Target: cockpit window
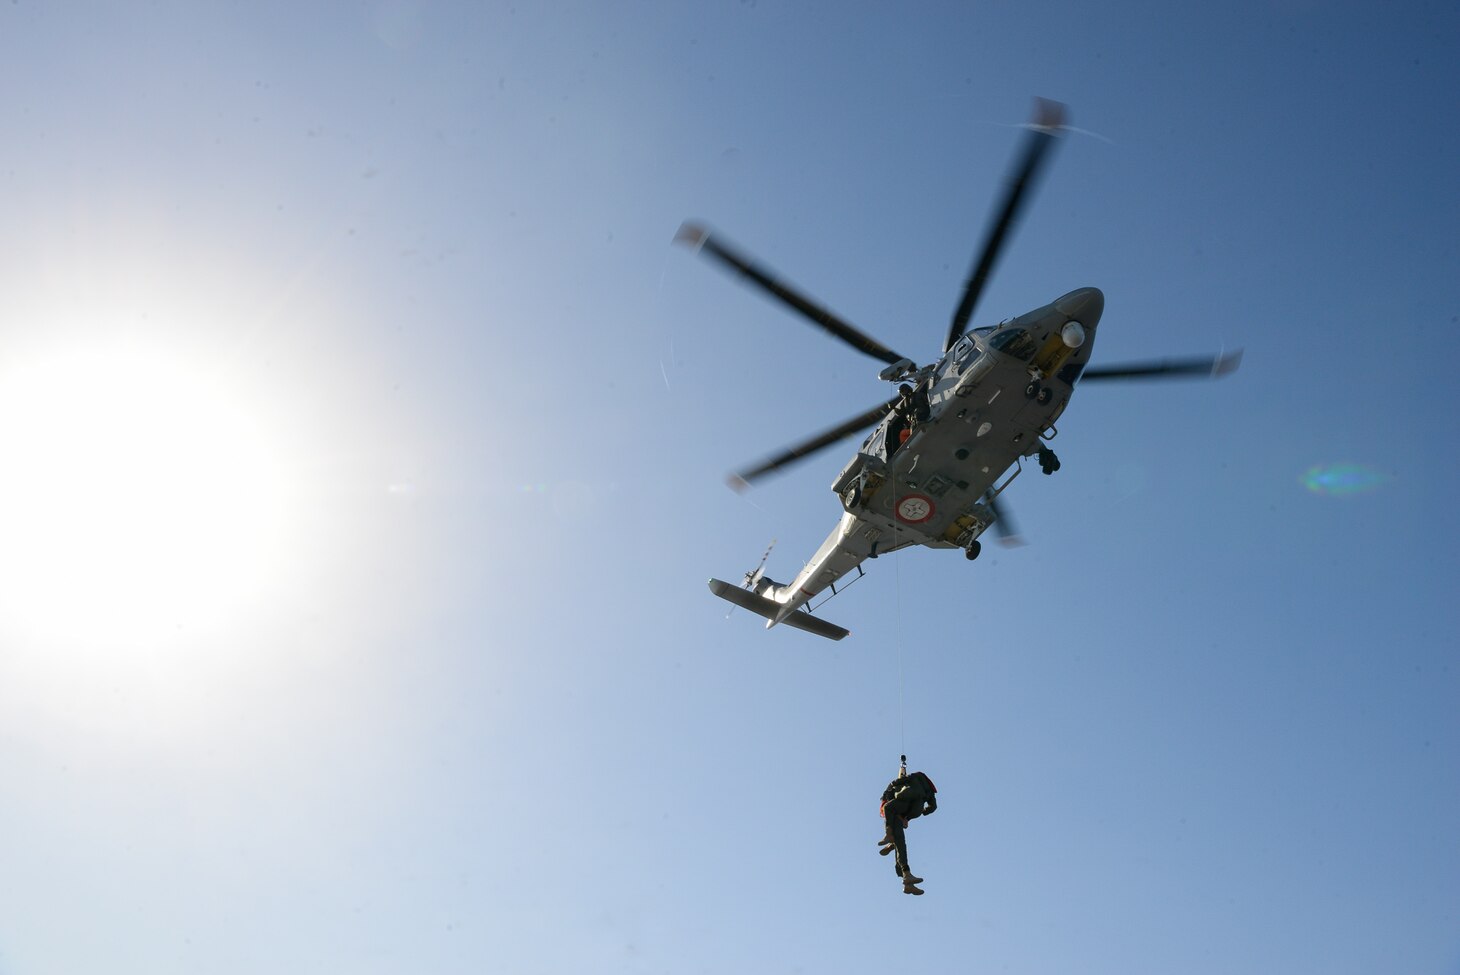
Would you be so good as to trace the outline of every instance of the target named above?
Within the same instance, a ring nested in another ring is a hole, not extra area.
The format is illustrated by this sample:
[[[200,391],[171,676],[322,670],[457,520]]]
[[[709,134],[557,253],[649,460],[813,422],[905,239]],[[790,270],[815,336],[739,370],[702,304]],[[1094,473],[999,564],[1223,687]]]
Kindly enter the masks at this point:
[[[1021,360],[1028,361],[1037,351],[1036,344],[1024,328],[1004,330],[993,337],[990,343],[992,348]]]
[[[976,361],[979,355],[979,349],[971,335],[967,335],[953,348],[954,371],[961,372],[966,371],[972,363]]]

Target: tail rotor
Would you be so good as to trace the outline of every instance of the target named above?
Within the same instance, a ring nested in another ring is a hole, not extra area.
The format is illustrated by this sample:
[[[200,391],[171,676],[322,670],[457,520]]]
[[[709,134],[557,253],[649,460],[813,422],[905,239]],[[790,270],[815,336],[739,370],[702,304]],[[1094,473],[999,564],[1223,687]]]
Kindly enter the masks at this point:
[[[745,573],[742,582],[742,589],[755,593],[756,588],[764,577],[765,572],[764,568],[770,554],[776,543],[776,539],[772,539],[756,567],[752,570]],[[725,616],[727,620],[732,616],[737,605],[732,599],[732,606]]]
[[[764,576],[764,568],[770,554],[777,540],[772,539],[755,569],[745,574],[743,581],[743,588],[754,592],[756,587]]]

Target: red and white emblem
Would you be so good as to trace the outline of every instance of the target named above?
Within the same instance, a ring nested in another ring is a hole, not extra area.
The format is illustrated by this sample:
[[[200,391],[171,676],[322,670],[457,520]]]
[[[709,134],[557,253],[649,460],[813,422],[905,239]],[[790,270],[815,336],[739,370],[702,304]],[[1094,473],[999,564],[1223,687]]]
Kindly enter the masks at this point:
[[[933,503],[928,497],[918,494],[913,494],[904,497],[898,501],[896,508],[897,517],[904,522],[914,524],[926,522],[933,517],[935,510]]]

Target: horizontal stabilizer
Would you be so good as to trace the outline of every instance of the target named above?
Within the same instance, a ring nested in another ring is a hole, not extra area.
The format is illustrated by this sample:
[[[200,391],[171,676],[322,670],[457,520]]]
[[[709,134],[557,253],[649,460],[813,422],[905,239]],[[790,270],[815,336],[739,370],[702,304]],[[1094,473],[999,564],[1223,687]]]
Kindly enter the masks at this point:
[[[710,579],[708,584],[712,593],[736,605],[769,620],[774,620],[783,607],[773,600],[753,592],[716,579]],[[797,610],[789,614],[781,623],[833,640],[840,640],[849,634],[848,630],[803,611]]]

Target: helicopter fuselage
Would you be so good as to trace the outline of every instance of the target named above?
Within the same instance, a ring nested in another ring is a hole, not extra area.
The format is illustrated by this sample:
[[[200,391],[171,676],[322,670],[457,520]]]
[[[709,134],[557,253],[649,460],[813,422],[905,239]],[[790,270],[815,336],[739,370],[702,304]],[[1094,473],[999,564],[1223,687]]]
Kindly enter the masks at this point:
[[[839,523],[793,581],[782,586],[765,579],[756,591],[780,606],[767,625],[780,622],[870,558],[914,544],[937,548],[958,548],[976,556],[979,536],[997,519],[991,502],[1022,470],[1024,458],[1047,452],[1044,442],[1057,435],[1056,425],[1089,358],[1103,306],[1101,291],[1085,287],[998,326],[972,330],[960,338],[939,361],[918,374],[915,394],[888,413],[831,485],[845,510]]]

